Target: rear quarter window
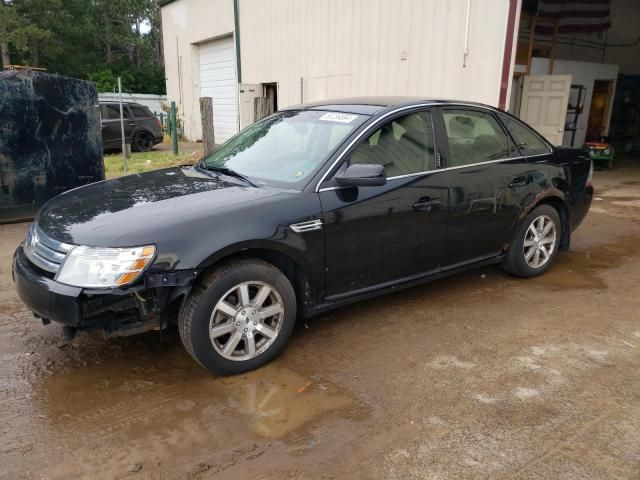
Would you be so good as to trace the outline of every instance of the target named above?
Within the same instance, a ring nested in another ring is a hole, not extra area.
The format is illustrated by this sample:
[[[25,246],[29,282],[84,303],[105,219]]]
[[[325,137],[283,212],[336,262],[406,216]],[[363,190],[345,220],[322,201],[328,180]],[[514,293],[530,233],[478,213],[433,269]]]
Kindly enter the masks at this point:
[[[498,114],[501,120],[511,135],[522,155],[529,156],[551,153],[550,147],[545,143],[535,131],[515,119],[514,118],[504,114]]]
[[[134,118],[152,118],[153,114],[147,108],[143,107],[134,106],[130,106],[129,108]]]

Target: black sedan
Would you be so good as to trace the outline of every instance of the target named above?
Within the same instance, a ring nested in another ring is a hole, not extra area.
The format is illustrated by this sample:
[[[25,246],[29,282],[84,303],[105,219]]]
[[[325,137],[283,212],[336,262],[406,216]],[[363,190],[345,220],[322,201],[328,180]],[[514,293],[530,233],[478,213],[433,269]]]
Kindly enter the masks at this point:
[[[246,128],[195,166],[165,169],[89,185],[57,196],[43,207],[13,259],[16,287],[23,301],[43,322],[62,322],[67,337],[79,330],[101,329],[106,336],[128,335],[177,324],[186,349],[202,366],[217,374],[234,374],[261,366],[282,351],[297,320],[341,305],[495,262],[514,275],[527,278],[545,273],[561,250],[569,249],[571,234],[587,214],[593,194],[591,161],[576,150],[556,148],[517,118],[488,106],[464,102],[399,98],[358,98],[302,105],[278,112]]]

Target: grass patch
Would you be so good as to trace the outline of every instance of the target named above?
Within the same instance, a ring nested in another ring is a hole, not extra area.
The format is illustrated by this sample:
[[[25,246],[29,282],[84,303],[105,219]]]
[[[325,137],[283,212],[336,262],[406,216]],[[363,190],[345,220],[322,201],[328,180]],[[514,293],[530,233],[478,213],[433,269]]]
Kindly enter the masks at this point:
[[[148,152],[132,153],[128,161],[127,174],[138,173],[181,165],[195,163],[200,157],[200,153],[184,153],[174,156],[172,152],[162,151],[150,151]],[[121,153],[104,155],[105,176],[107,179],[114,178],[125,175],[124,168],[124,160]]]

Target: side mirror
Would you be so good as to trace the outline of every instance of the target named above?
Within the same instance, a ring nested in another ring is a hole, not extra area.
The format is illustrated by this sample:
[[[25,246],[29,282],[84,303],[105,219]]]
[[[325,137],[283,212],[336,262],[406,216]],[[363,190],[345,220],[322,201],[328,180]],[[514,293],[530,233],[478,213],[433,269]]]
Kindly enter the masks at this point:
[[[341,173],[336,176],[336,182],[342,186],[351,186],[355,187],[360,186],[380,186],[385,185],[387,180],[385,174],[383,165],[371,164],[354,164],[349,166]]]

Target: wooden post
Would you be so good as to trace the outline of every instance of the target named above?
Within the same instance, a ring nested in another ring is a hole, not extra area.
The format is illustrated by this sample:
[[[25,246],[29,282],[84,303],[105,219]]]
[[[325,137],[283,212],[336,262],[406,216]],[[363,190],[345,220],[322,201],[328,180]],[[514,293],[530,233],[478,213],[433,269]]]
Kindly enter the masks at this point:
[[[257,121],[265,117],[269,114],[269,105],[266,97],[255,97],[254,100],[254,121]]]
[[[202,131],[202,135],[203,151],[205,156],[215,149],[215,139],[213,117],[213,102],[211,97],[200,97],[200,107]]]
[[[553,29],[553,35],[551,49],[550,58],[548,68],[548,75],[553,75],[553,69],[555,60],[556,50],[556,43],[559,30],[559,23],[555,19]]]
[[[527,57],[527,61],[525,75],[529,75],[530,73],[532,57],[533,49],[534,44],[535,32],[538,16],[536,15],[531,18],[531,27],[529,39]]]

